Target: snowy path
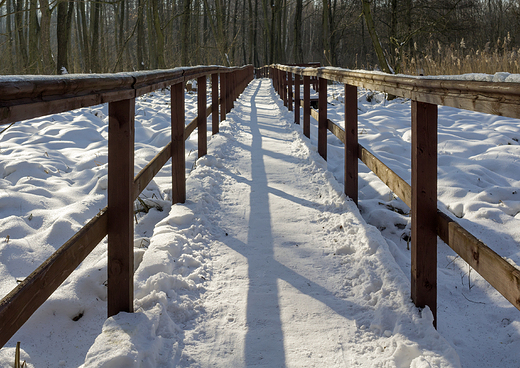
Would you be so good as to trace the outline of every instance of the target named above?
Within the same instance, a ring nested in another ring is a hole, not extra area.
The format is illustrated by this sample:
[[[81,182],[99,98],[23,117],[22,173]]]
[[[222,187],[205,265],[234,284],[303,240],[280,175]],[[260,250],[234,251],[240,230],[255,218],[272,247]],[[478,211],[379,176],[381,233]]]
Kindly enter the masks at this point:
[[[223,127],[221,136],[213,138],[208,157],[199,160],[197,171],[190,179],[208,180],[208,175],[220,177],[211,183],[209,192],[218,199],[205,213],[216,239],[210,244],[211,262],[209,276],[202,302],[203,312],[186,333],[183,349],[178,362],[178,366],[223,367],[350,367],[394,363],[396,367],[410,367],[411,362],[443,366],[458,365],[456,355],[439,349],[452,350],[432,329],[430,317],[421,318],[408,301],[405,278],[391,259],[383,239],[375,229],[366,225],[355,206],[341,194],[341,187],[326,169],[326,165],[308,145],[285,117],[268,80],[254,81],[244,93]]]

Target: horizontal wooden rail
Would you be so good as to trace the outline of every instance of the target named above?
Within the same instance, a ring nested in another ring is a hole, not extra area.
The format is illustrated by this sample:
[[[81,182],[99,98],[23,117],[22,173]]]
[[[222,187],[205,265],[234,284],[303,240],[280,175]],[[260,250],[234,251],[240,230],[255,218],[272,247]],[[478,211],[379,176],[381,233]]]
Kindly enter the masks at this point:
[[[428,129],[437,124],[436,120],[438,104],[516,118],[520,118],[520,83],[503,83],[475,82],[394,76],[380,73],[354,72],[332,68],[300,68],[274,65],[270,74],[275,80],[274,85],[278,85],[280,73],[294,74],[306,78],[313,77],[337,81],[349,86],[350,96],[350,108],[357,109],[357,99],[355,86],[352,95],[352,85],[390,93],[402,97],[412,99],[412,104],[416,111],[412,110],[412,130],[417,135],[419,129]],[[432,219],[425,221],[429,224],[436,223],[436,234],[520,311],[520,269],[512,265],[471,234],[445,213],[436,208]],[[356,153],[358,158],[388,186],[405,204],[412,208],[415,200],[416,205],[422,201],[413,197],[412,186],[394,172],[374,155],[357,142],[357,136],[348,150]],[[436,250],[434,245],[415,253],[415,257],[421,257],[415,267],[423,268],[417,277],[412,269],[412,281],[417,280],[415,295],[412,288],[412,295],[416,304],[429,305],[435,317],[436,301],[436,277],[435,264],[421,256],[421,252]],[[304,134],[309,137],[305,130],[307,116],[312,116],[316,121],[320,121],[320,112],[309,106],[308,86],[304,84],[304,100],[299,100],[304,112]],[[327,118],[327,129],[346,145],[346,134],[344,128]],[[436,157],[436,144],[425,142],[429,146],[415,147],[417,151],[423,153],[425,148]],[[420,273],[427,269],[431,274],[422,280]],[[436,178],[436,166],[428,170],[429,175],[434,171]],[[430,132],[420,137],[437,136]],[[354,181],[357,193],[357,176]],[[436,198],[434,194],[433,204],[435,209]],[[429,242],[436,242],[428,235]],[[357,130],[357,124],[350,128]],[[430,191],[434,188],[427,183]],[[416,238],[419,230],[415,230]],[[344,175],[347,176],[347,166]],[[414,263],[412,254],[412,267]]]
[[[169,86],[173,84],[178,85],[188,79],[203,77],[212,73],[235,74],[235,83],[220,89],[221,99],[215,97],[218,90],[214,89],[213,101],[217,101],[221,106],[226,100],[226,92],[230,98],[236,98],[253,78],[253,68],[249,66],[240,68],[203,67],[199,68],[180,68],[172,72],[168,71],[133,73],[126,73],[104,76],[30,77],[26,78],[8,77],[0,77],[0,114],[3,118],[2,123],[10,122],[14,119],[42,116],[47,113],[55,113],[102,102],[112,101],[131,100],[136,96]],[[0,347],[4,345],[13,335],[50,296],[109,232],[109,207],[107,206],[6,296],[0,302]],[[170,142],[134,177],[130,197],[135,200],[172,156],[172,143]],[[186,140],[197,126],[197,117],[182,129]],[[206,118],[213,113],[219,115],[218,106],[209,105],[206,109]],[[184,175],[185,168],[183,164],[180,169]],[[37,108],[31,112],[23,110]]]
[[[108,218],[107,207],[105,207],[79,231],[0,301],[0,346],[4,345],[11,337],[50,296],[77,267],[107,234],[108,228]]]
[[[352,71],[335,68],[324,67],[320,68],[307,68],[277,65],[273,67],[284,71],[298,74],[302,76],[316,77],[364,88],[385,92],[397,96],[427,103],[447,106],[514,118],[520,118],[520,84],[504,82],[487,82],[459,80],[447,80],[424,77],[404,76],[397,76],[384,73]]]
[[[95,75],[34,76],[21,77],[11,76],[0,76],[0,125],[47,115],[68,111],[79,108],[138,97],[146,93],[202,76],[216,73],[225,74],[240,70],[242,68],[208,67],[198,67],[196,68],[179,68],[161,71],[152,71]]]

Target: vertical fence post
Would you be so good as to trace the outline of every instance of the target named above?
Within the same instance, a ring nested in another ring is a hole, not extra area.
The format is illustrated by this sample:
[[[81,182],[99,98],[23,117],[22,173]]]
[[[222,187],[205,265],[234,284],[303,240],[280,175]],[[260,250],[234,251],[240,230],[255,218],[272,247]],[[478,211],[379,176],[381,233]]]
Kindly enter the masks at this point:
[[[345,167],[344,186],[345,194],[353,200],[356,205],[358,204],[358,130],[357,97],[357,87],[351,85],[345,84]]]
[[[226,120],[226,113],[227,103],[226,98],[227,88],[226,83],[227,85],[227,73],[220,73],[220,121],[222,121]]]
[[[276,91],[281,99],[280,81],[280,72],[278,69],[274,68],[273,70],[274,72],[273,74],[275,78],[276,83],[275,84],[276,88],[275,86]]]
[[[228,74],[227,72],[227,79],[226,83],[227,91],[227,98],[226,96],[227,107],[226,109],[228,113],[231,111],[233,104],[232,96],[233,84],[233,72],[229,72]]]
[[[303,82],[304,88],[304,95],[303,118],[303,131],[304,135],[308,138],[310,138],[310,77],[308,76],[304,76],[304,84]]]
[[[428,305],[434,315],[434,323],[436,327],[437,283],[437,233],[436,229],[437,205],[437,105],[412,101],[412,206],[411,211],[412,217],[411,240],[411,293],[412,299],[416,306],[421,308]]]
[[[287,82],[288,92],[288,109],[289,111],[293,111],[293,79],[292,77],[293,73],[289,72],[287,74],[287,78],[288,84]]]
[[[206,114],[207,110],[207,86],[206,75],[197,78],[197,98],[198,114],[197,118],[198,138],[198,156],[199,158],[207,154],[207,118]]]
[[[172,204],[185,203],[186,197],[185,172],[185,139],[184,135],[185,129],[185,100],[183,87],[183,83],[177,83],[171,87],[171,133],[172,167]]]
[[[108,169],[108,267],[108,317],[112,316],[122,311],[127,312],[133,312],[133,271],[134,265],[133,240],[134,230],[133,226],[134,216],[133,200],[134,158],[134,142],[135,130],[134,126],[135,112],[135,98],[109,103]]]
[[[327,161],[327,100],[327,80],[320,77],[319,80],[319,102],[318,100],[319,108],[318,136],[318,153]]]
[[[294,100],[295,110],[295,121],[293,121],[297,124],[300,124],[300,75],[297,73],[295,73],[295,79],[294,96],[295,96]]]
[[[212,91],[212,135],[217,134],[219,131],[219,73],[215,73],[211,75]]]

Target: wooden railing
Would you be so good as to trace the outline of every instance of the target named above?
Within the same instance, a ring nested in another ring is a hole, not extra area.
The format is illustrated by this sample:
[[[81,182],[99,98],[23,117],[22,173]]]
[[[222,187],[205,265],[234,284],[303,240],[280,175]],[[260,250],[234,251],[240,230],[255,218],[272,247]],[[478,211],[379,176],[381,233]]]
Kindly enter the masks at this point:
[[[133,202],[168,160],[172,157],[172,203],[184,203],[186,198],[185,179],[185,140],[198,127],[198,157],[205,155],[207,150],[207,117],[212,114],[212,134],[218,133],[219,121],[225,120],[226,114],[233,106],[233,102],[253,78],[254,69],[251,65],[240,68],[208,67],[184,68],[161,71],[99,75],[52,76],[30,77],[0,77],[0,125],[103,103],[109,103],[108,174],[108,205],[23,281],[0,301],[0,348],[4,345],[14,334],[63,282],[108,233],[108,317],[122,311],[133,312]],[[171,141],[134,177],[134,132],[135,98],[146,93],[171,86]],[[193,79],[198,79],[198,116],[185,127],[184,82]],[[208,107],[206,103],[206,79],[211,75],[212,93],[212,104]],[[220,78],[220,99],[219,94],[219,74]]]
[[[327,159],[327,130],[329,130],[345,144],[345,164],[344,191],[357,205],[358,197],[358,158],[364,163],[406,204],[411,208],[411,295],[416,307],[429,306],[434,316],[434,324],[436,324],[437,297],[437,235],[520,311],[520,269],[512,265],[475,237],[444,213],[437,209],[437,104],[520,119],[520,83],[498,83],[433,79],[397,76],[382,73],[356,72],[333,68],[303,68],[279,65],[274,65],[269,68],[274,86],[287,107],[292,110],[293,99],[296,106],[303,106],[303,134],[310,138],[310,115],[318,121],[318,151],[322,158]],[[411,186],[365,148],[358,143],[357,87],[380,91],[411,100],[412,155]],[[345,130],[327,118],[327,80],[343,83],[345,90]],[[310,108],[310,78],[319,78],[319,111]],[[300,101],[301,77],[303,77],[303,101]],[[300,122],[299,107],[295,112],[295,123]]]

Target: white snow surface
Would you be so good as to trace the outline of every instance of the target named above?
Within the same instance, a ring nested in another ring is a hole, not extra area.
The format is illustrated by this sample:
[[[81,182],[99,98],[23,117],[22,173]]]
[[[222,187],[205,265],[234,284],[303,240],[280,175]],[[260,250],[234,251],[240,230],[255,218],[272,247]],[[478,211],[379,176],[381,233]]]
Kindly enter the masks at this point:
[[[187,203],[171,205],[171,164],[167,164],[140,197],[152,208],[148,214],[137,213],[135,232],[135,314],[121,313],[106,320],[106,238],[0,351],[0,367],[12,367],[16,342],[21,340],[22,358],[31,367],[370,367],[387,368],[466,367],[517,367],[519,357],[520,313],[439,240],[439,283],[438,332],[433,328],[431,311],[416,309],[410,301],[410,255],[406,241],[410,230],[409,209],[360,163],[360,211],[343,193],[343,147],[335,137],[329,136],[328,163],[316,153],[316,124],[313,120],[311,141],[305,138],[266,78],[249,84],[220,128],[220,133],[208,139],[208,155],[196,160],[196,131],[186,143]],[[107,168],[107,106],[98,106],[17,123],[0,135],[0,290],[3,297],[106,204]],[[439,107],[439,206],[459,217],[458,221],[513,264],[520,264],[519,124],[517,120]],[[359,91],[360,141],[406,180],[410,177],[410,101],[397,99],[390,102],[369,91]],[[160,90],[137,100],[135,169],[136,173],[169,141],[169,93]],[[329,90],[329,119],[343,121],[342,88],[334,85]],[[186,94],[186,122],[196,115],[196,95]]]

